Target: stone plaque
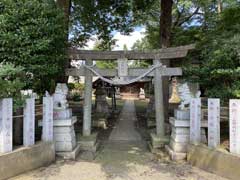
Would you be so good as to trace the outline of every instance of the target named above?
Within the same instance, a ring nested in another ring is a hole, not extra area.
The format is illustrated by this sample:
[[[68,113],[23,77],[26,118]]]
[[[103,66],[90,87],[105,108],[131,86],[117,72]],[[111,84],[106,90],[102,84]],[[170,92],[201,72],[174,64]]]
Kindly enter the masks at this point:
[[[2,99],[0,102],[0,153],[4,153],[11,152],[13,147],[12,138],[12,125],[13,107],[13,103],[11,98],[5,98],[7,99]]]
[[[43,100],[43,119],[42,124],[42,140],[46,142],[53,141],[53,98],[51,97],[44,97]]]
[[[208,146],[214,148],[216,148],[220,143],[220,99],[208,99]]]
[[[201,141],[201,99],[199,98],[192,98],[190,104],[190,143],[191,143],[195,145],[199,144]]]
[[[29,98],[25,100],[27,101],[26,102],[24,108],[24,118],[23,135],[23,145],[26,146],[31,146],[35,144],[35,99],[33,98]]]
[[[128,63],[127,59],[118,59],[118,76],[121,77],[128,76],[128,64],[127,61]]]
[[[231,153],[240,154],[240,100],[238,99],[232,99],[234,100],[230,100],[229,106],[230,106],[229,110],[231,111],[229,113],[230,117],[230,151]]]

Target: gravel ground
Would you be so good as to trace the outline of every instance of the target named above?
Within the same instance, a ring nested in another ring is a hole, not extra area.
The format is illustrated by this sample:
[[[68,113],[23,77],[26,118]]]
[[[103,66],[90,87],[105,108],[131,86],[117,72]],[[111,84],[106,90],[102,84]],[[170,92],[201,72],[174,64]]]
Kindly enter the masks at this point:
[[[52,165],[35,170],[11,179],[16,180],[79,180],[224,180],[224,178],[208,173],[197,168],[192,167],[184,162],[180,163],[176,163],[169,161],[164,158],[159,159],[147,151],[145,142],[105,142],[96,159],[91,162],[81,161],[79,158],[75,161],[66,161],[59,159]]]

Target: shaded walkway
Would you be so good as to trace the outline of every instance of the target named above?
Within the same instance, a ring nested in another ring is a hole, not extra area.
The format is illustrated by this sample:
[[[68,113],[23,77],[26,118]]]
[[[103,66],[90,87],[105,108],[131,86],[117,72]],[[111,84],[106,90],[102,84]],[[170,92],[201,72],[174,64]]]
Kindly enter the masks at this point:
[[[110,135],[109,140],[112,141],[141,141],[141,137],[139,133],[136,131],[135,126],[135,122],[137,121],[135,108],[134,101],[132,100],[126,100],[120,115],[115,128]]]

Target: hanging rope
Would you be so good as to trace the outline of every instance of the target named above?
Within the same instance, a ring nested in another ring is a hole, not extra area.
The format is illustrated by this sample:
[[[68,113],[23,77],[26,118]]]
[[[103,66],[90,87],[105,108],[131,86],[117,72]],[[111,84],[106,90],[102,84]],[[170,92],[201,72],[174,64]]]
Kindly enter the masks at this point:
[[[126,85],[136,82],[140,80],[146,76],[150,73],[157,68],[162,67],[162,64],[158,64],[153,66],[144,73],[141,75],[133,79],[129,80],[117,79],[109,79],[104,77],[98,72],[93,68],[95,66],[92,66],[82,65],[89,70],[97,76],[102,80],[110,84],[117,85]]]

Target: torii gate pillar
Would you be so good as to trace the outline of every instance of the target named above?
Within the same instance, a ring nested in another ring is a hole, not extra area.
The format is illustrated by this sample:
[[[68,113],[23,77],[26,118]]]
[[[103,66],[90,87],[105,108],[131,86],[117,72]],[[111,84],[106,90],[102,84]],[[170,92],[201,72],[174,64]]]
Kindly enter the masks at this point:
[[[85,70],[85,80],[84,97],[83,115],[83,136],[90,136],[91,134],[91,124],[92,118],[91,120],[92,104],[92,75],[90,71],[86,69]],[[92,60],[86,60],[86,65],[90,66],[94,63],[93,62]]]
[[[155,106],[156,125],[156,133],[152,133],[151,136],[151,142],[150,149],[153,151],[158,148],[163,148],[169,141],[169,137],[166,137],[165,134],[165,117],[164,110],[163,91],[163,82],[160,68],[156,68],[154,74],[154,88]],[[153,60],[154,65],[162,65],[161,60]]]

